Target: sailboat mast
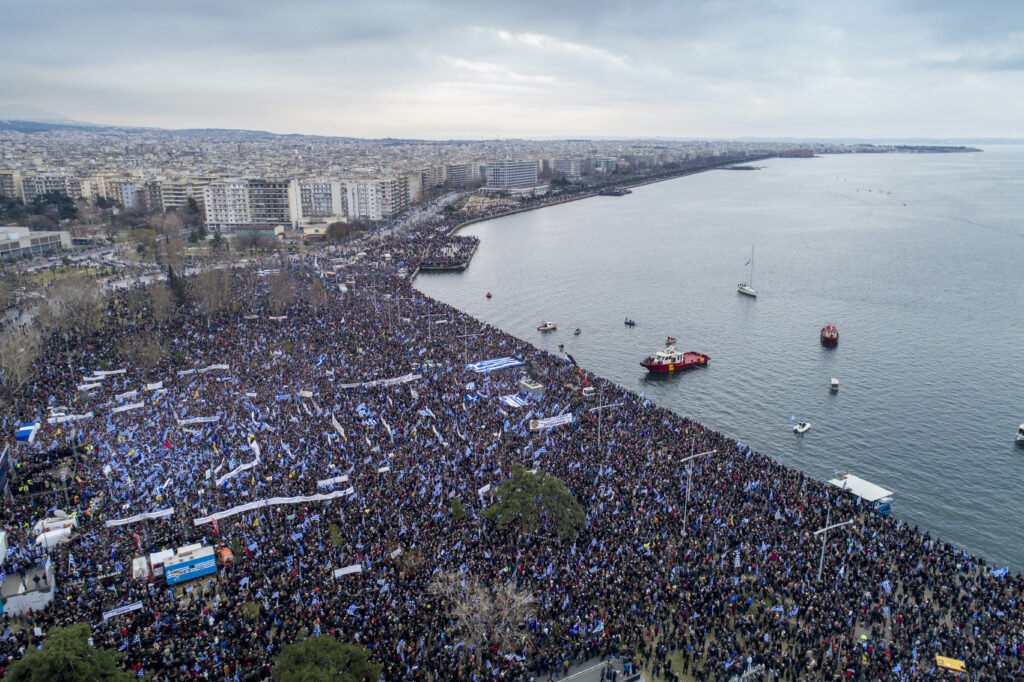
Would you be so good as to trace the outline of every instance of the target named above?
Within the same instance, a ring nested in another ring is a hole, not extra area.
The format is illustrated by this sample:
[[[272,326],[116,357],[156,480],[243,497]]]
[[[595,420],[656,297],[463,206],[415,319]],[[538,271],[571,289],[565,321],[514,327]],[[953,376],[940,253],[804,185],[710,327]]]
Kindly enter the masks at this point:
[[[752,245],[751,258],[750,260],[751,268],[749,280],[749,286],[753,289],[753,283],[754,261],[754,245]]]

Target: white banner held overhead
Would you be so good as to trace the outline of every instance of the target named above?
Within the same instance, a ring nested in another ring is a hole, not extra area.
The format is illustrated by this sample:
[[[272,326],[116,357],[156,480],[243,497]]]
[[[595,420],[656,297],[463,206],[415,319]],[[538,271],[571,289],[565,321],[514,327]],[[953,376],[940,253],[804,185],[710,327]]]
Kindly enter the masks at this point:
[[[141,403],[134,403],[118,407],[112,410],[110,414],[115,414],[133,410],[139,409],[145,406],[145,403],[139,402]]]
[[[158,390],[163,388],[163,381],[158,381],[160,382],[149,383],[145,385],[145,391],[153,391]]]
[[[478,496],[482,497],[483,495],[491,490],[491,484],[487,484],[478,489]]]
[[[321,493],[303,496],[285,497],[273,497],[236,506],[220,512],[193,519],[194,526],[198,526],[248,511],[264,507],[289,504],[299,504],[310,502],[325,501],[347,496],[354,493],[354,489],[350,488],[344,491],[336,491],[328,493]]]
[[[177,424],[180,426],[195,424],[213,423],[220,422],[221,416],[217,415],[218,416],[204,417],[195,417],[182,420],[183,419],[177,419]]]
[[[224,364],[213,364],[198,370],[200,374],[215,370],[228,370],[230,365]]]
[[[572,423],[575,420],[573,414],[569,413],[567,414],[561,415],[540,420],[530,420],[529,425],[531,431],[536,431],[546,428],[550,428],[561,425]]]
[[[354,564],[342,568],[336,569],[333,573],[334,577],[338,578],[348,574],[361,573],[362,572],[362,568],[360,564]]]
[[[143,513],[122,519],[104,521],[106,527],[117,527],[132,524],[141,521],[166,517],[174,513],[174,507],[169,507],[164,509],[152,512]]]
[[[102,616],[104,621],[117,616],[134,611],[142,609],[143,605],[142,601],[138,601],[136,602],[119,607],[110,611],[103,612]]]
[[[348,475],[341,475],[336,477],[320,480],[317,481],[317,487],[325,487],[339,483],[347,482],[349,479]]]
[[[135,398],[138,394],[138,389],[114,395],[115,399],[119,402],[129,398]]]
[[[104,376],[102,377],[113,375],[121,375],[126,373],[126,369],[119,369],[117,370],[109,370],[105,371],[101,370],[94,370],[92,375],[99,376]]]
[[[51,417],[46,420],[49,425],[57,425],[75,421],[90,419],[95,415],[91,412],[84,414],[80,414],[57,416]]]

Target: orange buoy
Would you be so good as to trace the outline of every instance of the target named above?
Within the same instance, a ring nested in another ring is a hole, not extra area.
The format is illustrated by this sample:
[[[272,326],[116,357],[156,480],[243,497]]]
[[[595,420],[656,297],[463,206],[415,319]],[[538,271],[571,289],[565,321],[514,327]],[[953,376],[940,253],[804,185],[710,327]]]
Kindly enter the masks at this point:
[[[487,292],[486,295],[487,298],[491,298],[492,296],[491,292]]]

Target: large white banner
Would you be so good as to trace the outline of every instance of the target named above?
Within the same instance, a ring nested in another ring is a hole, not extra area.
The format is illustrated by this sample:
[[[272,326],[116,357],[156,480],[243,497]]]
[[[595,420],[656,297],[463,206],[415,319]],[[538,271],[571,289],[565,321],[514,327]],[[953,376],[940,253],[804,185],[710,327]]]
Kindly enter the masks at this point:
[[[89,413],[72,415],[55,416],[47,419],[47,423],[51,425],[57,425],[75,421],[90,419],[95,415],[90,411]]]
[[[360,564],[354,564],[342,568],[336,569],[333,573],[334,577],[338,578],[348,574],[358,573],[362,573],[362,568]]]
[[[222,416],[218,415],[217,416],[205,417],[195,417],[182,420],[183,419],[177,419],[177,424],[180,426],[195,424],[212,423],[219,422]]]
[[[565,414],[540,420],[532,420],[528,423],[531,431],[536,431],[541,429],[548,428],[571,423],[574,421],[574,417],[572,413]]]
[[[325,487],[333,485],[339,483],[347,482],[349,479],[348,475],[340,475],[335,477],[326,479],[318,480],[316,485],[319,487]]]
[[[325,501],[353,494],[354,490],[350,488],[344,491],[336,491],[328,493],[320,493],[306,496],[284,497],[275,497],[248,503],[206,516],[194,519],[194,525],[198,526],[251,510],[269,506]]]
[[[407,383],[422,378],[422,375],[417,373],[411,373],[402,376],[386,379],[377,380],[368,382],[364,382],[341,384],[337,387],[343,389],[360,387],[365,388],[371,388],[379,386],[390,386]]]
[[[122,606],[102,614],[103,620],[106,621],[110,618],[137,610],[143,609],[143,604],[141,600],[133,603]]]
[[[229,365],[225,364],[214,364],[198,370],[200,374],[215,370],[229,370]]]
[[[116,408],[111,411],[111,414],[115,414],[133,410],[139,409],[145,406],[145,403],[140,402],[121,406]]]
[[[105,527],[116,527],[130,524],[145,520],[160,518],[174,514],[174,507],[169,507],[158,511],[142,513],[134,516],[121,519],[105,521]]]

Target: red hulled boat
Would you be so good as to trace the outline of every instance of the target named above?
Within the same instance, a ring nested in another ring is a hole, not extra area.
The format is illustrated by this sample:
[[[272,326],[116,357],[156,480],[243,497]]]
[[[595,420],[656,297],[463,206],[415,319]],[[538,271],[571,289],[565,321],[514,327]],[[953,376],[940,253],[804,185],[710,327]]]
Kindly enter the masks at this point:
[[[829,324],[822,328],[820,332],[820,340],[822,344],[829,347],[833,347],[837,345],[839,336],[838,331],[834,325]]]
[[[671,372],[706,365],[709,360],[707,355],[693,351],[681,352],[672,347],[668,347],[643,360],[640,364],[651,372]]]

